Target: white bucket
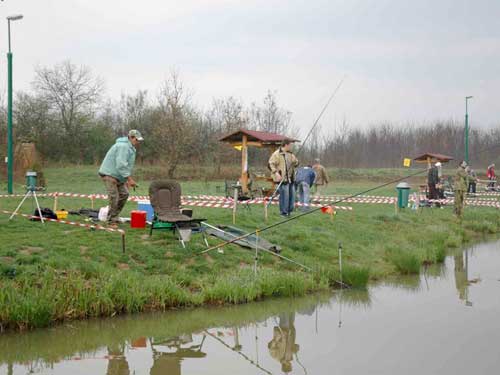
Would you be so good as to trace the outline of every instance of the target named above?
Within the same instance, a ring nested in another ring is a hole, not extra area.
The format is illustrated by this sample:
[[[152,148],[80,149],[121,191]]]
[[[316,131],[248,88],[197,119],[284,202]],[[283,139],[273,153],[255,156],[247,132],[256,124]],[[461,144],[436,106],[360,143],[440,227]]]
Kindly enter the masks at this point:
[[[106,207],[101,207],[99,210],[98,216],[98,220],[103,222],[107,221],[107,217],[109,209],[109,206],[104,206]]]

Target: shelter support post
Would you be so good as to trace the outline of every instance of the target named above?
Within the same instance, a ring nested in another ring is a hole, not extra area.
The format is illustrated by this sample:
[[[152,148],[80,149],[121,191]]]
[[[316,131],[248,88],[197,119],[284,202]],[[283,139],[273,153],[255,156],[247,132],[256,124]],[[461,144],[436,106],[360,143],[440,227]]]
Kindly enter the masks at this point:
[[[248,194],[248,146],[247,141],[248,143],[248,139],[247,135],[243,135],[242,142],[242,150],[241,148],[242,156],[242,172],[241,176],[242,192],[244,194]]]

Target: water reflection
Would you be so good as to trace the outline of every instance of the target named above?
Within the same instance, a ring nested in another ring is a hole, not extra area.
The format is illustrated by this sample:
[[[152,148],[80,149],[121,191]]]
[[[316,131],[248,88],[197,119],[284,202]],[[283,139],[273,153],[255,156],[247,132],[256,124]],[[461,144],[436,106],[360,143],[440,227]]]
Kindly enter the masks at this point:
[[[500,243],[474,253],[467,251],[447,258],[445,265],[425,267],[421,275],[390,280],[364,291],[344,290],[336,293],[293,299],[282,299],[240,306],[186,310],[73,323],[48,329],[20,334],[11,333],[0,335],[0,374],[24,374],[28,372],[43,374],[98,374],[115,375],[148,374],[152,375],[200,373],[211,374],[228,373],[249,374],[366,373],[463,373],[469,364],[480,373],[491,373],[489,365],[499,363],[496,349],[481,343],[500,341],[500,330],[495,320],[500,312],[499,284]],[[473,346],[464,345],[464,337],[477,337]],[[426,358],[425,365],[418,361],[415,351],[421,351]],[[462,305],[472,306],[471,293],[474,298],[474,310]],[[479,274],[489,280],[479,283]],[[474,366],[464,360],[469,356]]]
[[[125,356],[125,343],[121,343],[108,347],[108,353],[109,359],[106,374],[109,375],[126,375],[130,374],[129,366],[127,360]]]
[[[184,359],[193,358],[202,358],[206,357],[206,353],[202,352],[202,348],[206,337],[204,335],[199,344],[194,344],[193,336],[190,334],[186,334],[175,337],[162,341],[152,342],[151,345],[154,361],[150,371],[150,375],[162,375],[166,374],[173,375],[181,375],[181,363]]]
[[[282,372],[289,373],[292,371],[292,363],[294,356],[299,350],[299,345],[296,344],[296,330],[294,325],[295,313],[291,312],[279,315],[279,324],[273,327],[273,339],[268,343],[268,347],[271,357],[280,363]]]
[[[463,253],[454,256],[454,269],[455,283],[459,298],[462,301],[468,306],[472,306],[472,302],[468,301],[468,250]]]

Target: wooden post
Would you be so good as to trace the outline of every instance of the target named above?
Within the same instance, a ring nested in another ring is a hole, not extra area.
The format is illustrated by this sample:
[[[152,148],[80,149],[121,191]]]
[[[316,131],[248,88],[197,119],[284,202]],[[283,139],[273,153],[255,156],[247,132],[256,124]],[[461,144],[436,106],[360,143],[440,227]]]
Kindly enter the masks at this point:
[[[242,156],[242,172],[241,176],[242,192],[244,194],[248,194],[248,147],[247,143],[248,139],[247,135],[243,134],[242,145],[242,150],[241,148]]]
[[[53,212],[56,212],[57,210],[58,201],[58,197],[57,193],[55,193],[54,198]]]
[[[238,186],[235,186],[234,191],[234,195],[233,200],[234,198],[233,211],[233,226],[236,222],[236,214],[238,199]]]
[[[255,247],[255,251],[254,268],[254,276],[256,279],[257,275],[257,271],[258,253],[258,248],[259,236],[259,232],[258,228],[255,232],[256,238]]]
[[[90,200],[91,198],[91,209],[94,209],[94,195],[91,195]]]

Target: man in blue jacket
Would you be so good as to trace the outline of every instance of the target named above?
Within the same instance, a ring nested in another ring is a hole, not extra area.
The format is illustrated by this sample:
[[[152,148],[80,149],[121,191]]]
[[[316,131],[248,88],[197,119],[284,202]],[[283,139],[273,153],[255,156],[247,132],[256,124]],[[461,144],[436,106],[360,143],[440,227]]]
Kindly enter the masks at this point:
[[[108,224],[115,225],[118,223],[118,217],[128,199],[129,194],[128,189],[137,185],[131,176],[135,162],[136,154],[136,149],[143,140],[141,133],[137,130],[130,130],[127,137],[121,137],[117,139],[115,144],[108,151],[100,167],[99,172],[108,192],[109,208],[107,219]]]
[[[299,197],[299,201],[302,205],[301,210],[305,211],[309,209],[310,197],[310,190],[316,178],[316,174],[313,168],[309,165],[310,166],[305,166],[298,169],[296,174],[295,181]]]

